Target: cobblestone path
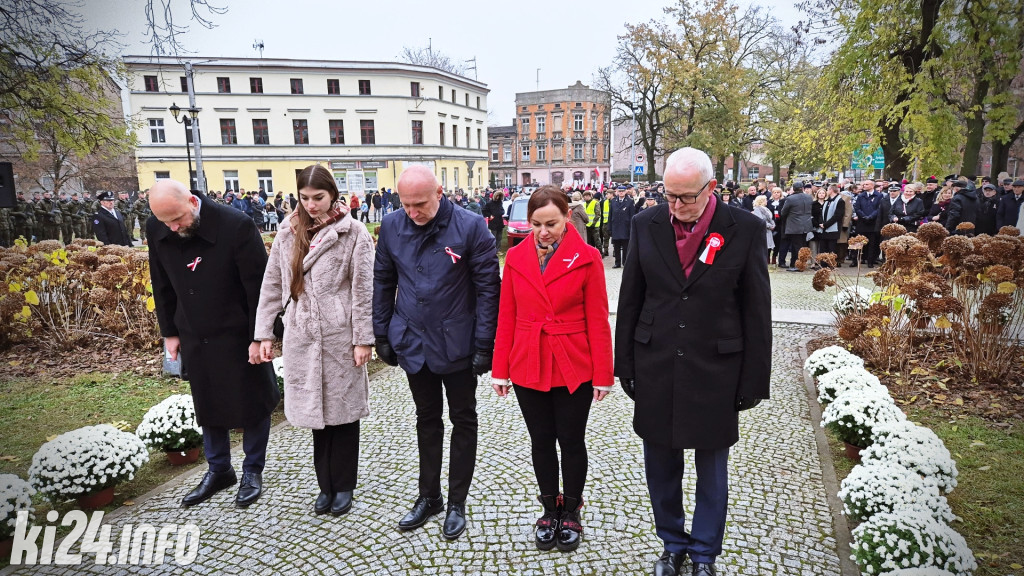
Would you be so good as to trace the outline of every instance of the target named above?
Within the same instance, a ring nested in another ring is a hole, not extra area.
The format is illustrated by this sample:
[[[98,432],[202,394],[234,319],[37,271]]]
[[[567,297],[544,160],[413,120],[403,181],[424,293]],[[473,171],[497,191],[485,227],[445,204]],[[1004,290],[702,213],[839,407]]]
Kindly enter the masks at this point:
[[[148,566],[95,566],[90,554],[82,566],[12,567],[11,574],[228,574],[575,575],[648,574],[662,547],[656,536],[643,474],[641,444],[631,429],[632,404],[619,389],[593,408],[587,437],[591,463],[584,512],[585,540],[578,551],[568,554],[535,550],[531,527],[539,512],[525,426],[514,397],[499,399],[485,382],[478,387],[479,441],[477,468],[468,503],[469,526],[463,537],[451,543],[440,536],[443,513],[412,533],[397,532],[396,523],[412,503],[416,493],[417,459],[414,410],[404,373],[395,368],[378,373],[371,381],[372,415],[362,423],[359,482],[352,511],[339,518],[312,515],[311,506],[316,494],[310,431],[284,426],[271,436],[263,497],[246,511],[233,508],[234,489],[226,490],[200,506],[185,510],[177,504],[199,478],[194,476],[108,519],[115,538],[125,524],[195,523],[202,531],[198,560],[186,567],[170,562]],[[815,327],[776,323],[772,400],[741,416],[741,438],[730,457],[730,507],[724,549],[717,566],[721,575],[839,575],[841,567],[799,364],[798,344],[815,333]],[[693,467],[686,476],[688,510],[692,511]],[[614,302],[619,270],[608,270]],[[233,460],[239,467],[242,455],[236,449]]]

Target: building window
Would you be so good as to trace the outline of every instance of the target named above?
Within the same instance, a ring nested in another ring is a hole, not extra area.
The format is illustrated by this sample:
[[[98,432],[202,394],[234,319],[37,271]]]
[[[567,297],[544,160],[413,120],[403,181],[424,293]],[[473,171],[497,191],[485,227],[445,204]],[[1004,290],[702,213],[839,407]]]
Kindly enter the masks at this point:
[[[561,104],[559,103],[555,103],[554,105],[554,109],[556,109],[556,110],[561,108]]]
[[[147,92],[158,92],[159,90],[157,76],[150,76],[146,75],[148,76],[144,76],[144,90]]]
[[[361,143],[365,145],[370,145],[375,144],[374,120],[369,119],[367,120],[360,120]]]
[[[163,119],[149,119],[149,123],[151,134],[151,143],[165,143],[165,132]]]
[[[371,89],[370,80],[358,80],[359,95],[371,95]]]
[[[217,81],[218,93],[231,93],[230,84],[230,79],[227,77],[217,77]]]
[[[308,124],[306,119],[298,119],[292,121],[293,127],[293,136],[295,144],[309,144],[308,133]]]
[[[410,89],[411,97],[420,98],[420,82],[410,82]]]
[[[452,146],[454,147],[458,147],[458,128],[455,124],[452,127]]]
[[[470,103],[470,96],[468,92],[465,95],[465,106],[469,107]]]
[[[495,162],[499,161],[499,150],[497,145],[492,145],[491,150],[491,161]]]
[[[755,165],[749,168],[748,173],[748,180],[755,180],[759,178],[759,166]]]
[[[225,191],[233,191],[237,192],[239,189],[238,174],[238,170],[223,170],[224,182],[224,187]]]
[[[192,129],[188,129],[185,131],[186,135],[186,141],[188,144],[192,144],[194,140],[193,137],[193,133]],[[201,143],[201,131],[198,125],[198,121],[195,121],[195,126],[200,138]]]
[[[336,79],[327,79],[327,94],[332,95],[340,95],[340,80]]]
[[[553,146],[553,160],[556,162],[561,162],[563,159],[563,155],[562,142],[556,141]]]
[[[345,144],[343,124],[343,120],[329,120],[329,124],[330,144]]]
[[[269,138],[268,123],[266,119],[252,119],[254,145],[269,145]]]
[[[180,80],[181,92],[183,93],[187,93],[188,91],[188,82],[186,77],[181,75]]]
[[[453,167],[453,184],[454,188],[459,188],[460,184],[459,179],[459,168],[455,167],[454,169]]]
[[[479,149],[483,149],[482,138],[482,129],[477,129],[477,135],[478,147]]]
[[[574,115],[574,131],[583,131],[584,118],[583,114],[578,113]]]
[[[466,138],[465,145],[467,148],[471,148],[471,128],[467,126],[466,129]]]
[[[476,98],[476,108],[479,109],[481,108],[481,99],[478,95]]]
[[[512,161],[512,152],[511,148],[507,148],[502,152],[504,152],[503,157],[503,161],[507,163]]]
[[[445,140],[446,136],[445,129],[445,123],[441,122],[443,123],[440,123],[440,128],[439,132],[440,136],[440,141],[439,139],[440,146],[445,146]]]
[[[443,99],[443,86],[438,85],[438,99],[441,100]]]
[[[154,174],[155,180],[161,180],[170,179],[170,172],[168,171],[155,171]]]
[[[250,77],[249,80],[251,93],[264,93],[262,78],[258,77]]]
[[[412,144],[417,145],[423,145],[423,121],[417,120],[412,120]]]
[[[590,158],[595,161],[597,161],[597,144],[592,142],[591,147]]]
[[[222,140],[222,145],[233,145],[237,144],[237,136],[235,123],[235,119],[220,119],[220,128]]]
[[[441,169],[441,180],[442,188],[447,189],[447,169],[443,167]]]
[[[274,192],[272,175],[272,170],[257,170],[259,188],[268,194],[272,194]]]
[[[521,121],[521,133],[523,137],[528,137],[530,132],[530,122],[529,118],[523,118]]]
[[[522,144],[522,154],[521,161],[526,162],[530,161],[530,144]]]
[[[574,143],[573,148],[574,146],[574,160],[583,160],[584,154],[583,143]]]
[[[546,116],[537,116],[537,132],[539,138],[542,134],[546,133]]]
[[[291,94],[303,94],[303,80],[300,78],[291,78],[290,82]]]
[[[542,162],[546,161],[546,153],[547,145],[538,145],[537,150],[537,161]]]
[[[456,102],[456,91],[457,90],[453,89],[451,91],[451,102],[454,103]]]

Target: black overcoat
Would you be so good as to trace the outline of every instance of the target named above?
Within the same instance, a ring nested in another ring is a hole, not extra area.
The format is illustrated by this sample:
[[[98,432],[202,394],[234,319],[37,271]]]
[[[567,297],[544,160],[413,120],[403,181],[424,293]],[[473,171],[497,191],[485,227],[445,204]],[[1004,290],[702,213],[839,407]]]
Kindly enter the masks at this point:
[[[123,219],[125,215],[121,214],[121,221],[104,208],[100,208],[93,216],[92,221],[93,229],[97,239],[105,244],[128,246],[133,246],[129,236]]]
[[[248,348],[253,339],[260,289],[268,258],[263,242],[251,218],[244,213],[199,195],[201,201],[199,230],[190,239],[182,239],[152,215],[146,222],[153,290],[161,335],[180,337],[183,368],[190,382],[198,424],[228,428],[245,428],[259,423],[279,404],[280,396],[271,363],[248,364]]]
[[[635,379],[634,430],[646,441],[678,449],[722,449],[738,442],[737,397],[769,399],[772,346],[771,315],[771,290],[768,274],[764,222],[753,214],[718,203],[707,234],[719,233],[725,241],[710,266],[697,259],[688,278],[684,276],[675,246],[675,236],[667,203],[644,211],[632,219],[630,239],[619,293],[615,339],[615,376]]]

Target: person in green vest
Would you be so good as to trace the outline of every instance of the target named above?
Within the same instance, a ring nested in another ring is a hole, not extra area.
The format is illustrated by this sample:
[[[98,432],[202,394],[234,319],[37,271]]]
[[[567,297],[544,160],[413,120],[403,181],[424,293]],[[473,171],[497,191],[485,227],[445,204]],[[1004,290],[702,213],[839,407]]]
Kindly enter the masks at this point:
[[[586,190],[583,195],[585,208],[589,220],[586,229],[586,235],[587,243],[600,250],[601,227],[603,222],[603,211],[601,203],[594,199],[592,190]]]
[[[137,218],[139,225],[139,229],[140,239],[143,244],[147,244],[146,231],[146,222],[148,218],[152,213],[149,205],[149,201],[147,195],[148,190],[144,190],[138,192],[138,197],[134,204],[134,212]]]
[[[13,242],[12,233],[14,225],[13,222],[13,217],[9,208],[0,208],[0,247],[11,247]]]
[[[603,256],[608,257],[608,242],[610,238],[609,224],[610,206],[610,193],[605,193],[604,197],[601,203],[602,213],[600,236],[600,249]]]

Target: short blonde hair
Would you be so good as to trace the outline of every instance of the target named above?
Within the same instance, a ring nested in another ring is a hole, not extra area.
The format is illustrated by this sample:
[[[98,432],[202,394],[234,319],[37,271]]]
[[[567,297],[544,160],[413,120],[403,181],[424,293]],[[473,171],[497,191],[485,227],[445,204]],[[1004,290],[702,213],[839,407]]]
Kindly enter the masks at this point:
[[[757,207],[758,206],[766,206],[767,204],[767,199],[766,197],[762,195],[758,195],[753,201],[753,206]]]

